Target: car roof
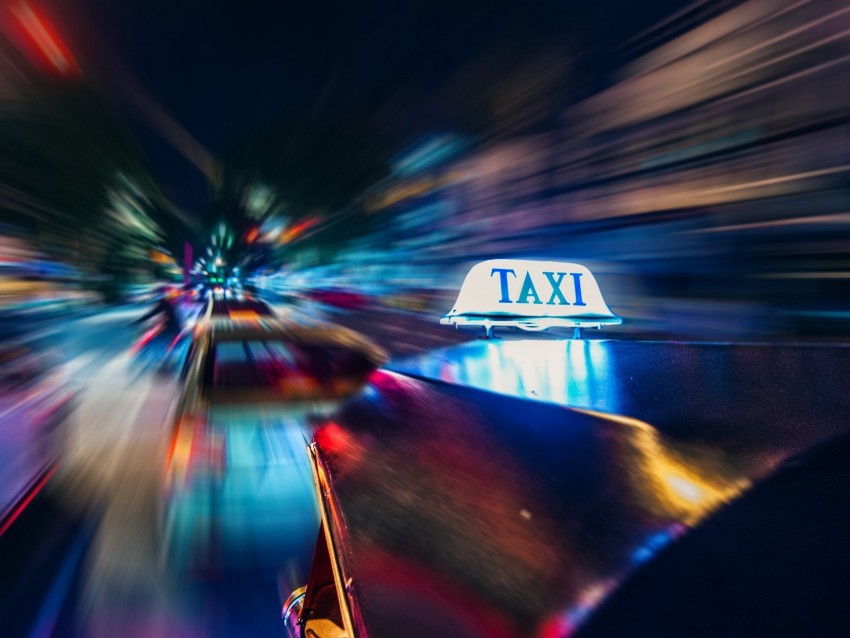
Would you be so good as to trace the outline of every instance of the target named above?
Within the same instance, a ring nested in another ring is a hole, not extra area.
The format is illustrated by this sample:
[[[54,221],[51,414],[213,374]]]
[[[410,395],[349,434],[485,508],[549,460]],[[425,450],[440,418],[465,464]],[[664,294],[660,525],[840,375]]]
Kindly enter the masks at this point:
[[[729,508],[741,508],[740,525],[760,511],[745,496],[779,472],[785,462],[849,431],[850,404],[845,389],[850,370],[847,348],[749,345],[594,342],[578,380],[590,392],[571,407],[442,382],[439,371],[461,365],[448,350],[434,354],[435,372],[428,379],[382,370],[371,377],[368,387],[317,430],[312,448],[323,506],[323,519],[337,542],[343,583],[349,581],[355,626],[371,637],[569,635],[604,610],[604,602],[674,546],[694,560],[704,546],[690,537]],[[505,342],[489,342],[486,350],[496,359]],[[726,544],[739,541],[731,532]]]
[[[785,464],[777,473],[716,514],[624,584],[588,622],[579,635],[583,638],[635,636],[636,627],[653,636],[687,636],[695,638],[726,636],[850,635],[850,616],[847,612],[848,583],[847,534],[850,524],[850,437],[844,436],[825,443]]]
[[[245,384],[252,378],[249,373],[258,369],[250,367],[244,371],[247,376],[233,388],[226,383],[217,387],[212,380],[215,353],[208,356],[200,378],[204,398],[211,403],[222,403],[324,401],[337,400],[358,390],[371,372],[386,361],[387,357],[384,351],[360,334],[340,326],[302,326],[282,321],[260,320],[247,322],[213,321],[209,323],[208,338],[213,351],[220,344],[278,341],[295,347],[307,359],[287,363],[287,377],[270,386],[267,379],[257,385]],[[317,383],[305,384],[303,374],[322,374]],[[345,353],[356,354],[353,358]],[[244,362],[235,365],[248,365]]]

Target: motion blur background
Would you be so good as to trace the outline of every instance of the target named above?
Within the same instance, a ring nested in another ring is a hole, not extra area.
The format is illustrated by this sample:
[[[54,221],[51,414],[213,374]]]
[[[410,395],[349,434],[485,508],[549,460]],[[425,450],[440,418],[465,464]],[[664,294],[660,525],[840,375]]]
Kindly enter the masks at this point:
[[[0,100],[0,159],[2,163],[0,285],[4,321],[23,312],[27,322],[143,300],[164,281],[188,288],[210,277],[204,257],[224,256],[219,274],[280,296],[341,288],[374,308],[421,313],[430,320],[446,311],[469,263],[489,257],[554,258],[586,262],[598,273],[604,293],[630,333],[685,337],[750,339],[844,335],[848,324],[848,140],[850,9],[838,1],[584,3],[405,3],[307,8],[264,2],[117,3],[48,0],[4,5]]]
[[[93,506],[101,513],[99,532],[82,536],[93,549],[81,584],[46,578],[80,597],[82,635],[114,635],[122,620],[148,618],[139,635],[189,635],[169,611],[185,603],[153,577],[144,532],[159,475],[146,465],[145,449],[157,456],[179,386],[174,376],[152,373],[139,320],[163,295],[173,300],[180,320],[189,326],[209,295],[251,295],[302,319],[341,322],[365,333],[396,357],[472,337],[438,325],[471,264],[489,258],[549,259],[584,263],[595,273],[607,302],[624,323],[601,335],[702,340],[845,340],[850,321],[850,6],[840,0],[555,1],[287,3],[258,0],[9,0],[0,7],[0,427],[6,458],[1,464],[5,521],[20,496],[54,470],[42,429],[19,427],[74,416],[76,425],[63,434],[68,511],[50,514],[72,539]],[[61,623],[64,606],[25,592],[44,576],[20,577],[0,612],[28,599],[41,623]],[[67,537],[54,560],[59,574],[73,556]]]

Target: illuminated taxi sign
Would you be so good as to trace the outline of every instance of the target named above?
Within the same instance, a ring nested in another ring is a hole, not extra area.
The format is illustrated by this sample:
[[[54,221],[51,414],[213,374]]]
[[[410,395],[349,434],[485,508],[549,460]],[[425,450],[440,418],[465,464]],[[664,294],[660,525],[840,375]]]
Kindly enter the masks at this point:
[[[524,330],[537,331],[553,327],[574,327],[577,337],[579,328],[620,324],[622,320],[609,309],[603,298],[593,274],[584,266],[572,263],[547,261],[511,260],[487,260],[474,266],[467,274],[453,308],[440,320],[443,325],[479,325],[484,327],[488,337],[492,336],[492,329],[497,326],[516,327]]]

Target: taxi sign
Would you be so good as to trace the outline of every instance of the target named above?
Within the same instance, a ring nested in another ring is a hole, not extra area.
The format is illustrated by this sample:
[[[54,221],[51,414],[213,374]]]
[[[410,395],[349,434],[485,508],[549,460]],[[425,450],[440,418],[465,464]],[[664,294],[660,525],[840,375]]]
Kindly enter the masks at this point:
[[[554,327],[572,327],[576,329],[575,336],[579,336],[580,328],[619,324],[623,321],[609,309],[603,298],[596,280],[588,268],[579,264],[563,262],[497,259],[482,262],[472,267],[466,276],[453,308],[439,322],[446,325],[479,325],[484,327],[486,336],[492,337],[493,328],[498,326],[514,327],[530,331],[539,331]]]

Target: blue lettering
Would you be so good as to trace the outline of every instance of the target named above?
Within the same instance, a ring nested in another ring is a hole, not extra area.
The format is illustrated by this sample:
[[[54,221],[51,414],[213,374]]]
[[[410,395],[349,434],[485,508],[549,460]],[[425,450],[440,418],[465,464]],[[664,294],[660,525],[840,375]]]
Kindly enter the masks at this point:
[[[574,305],[579,306],[586,306],[583,300],[582,295],[580,279],[583,273],[569,273],[573,279],[575,292],[575,300]]]
[[[557,305],[554,300],[557,298],[560,305],[570,305],[559,288],[566,274],[565,272],[560,272],[556,273],[552,272],[543,272],[552,288],[552,293],[546,305]],[[554,275],[560,275],[556,280]]]
[[[507,276],[510,273],[516,277],[515,271],[512,269],[493,268],[491,271],[491,278],[495,272],[499,274],[501,297],[498,303],[512,303],[509,294]]]
[[[534,298],[534,304],[542,304],[531,279],[529,271],[526,274],[517,302],[529,303],[527,298],[532,297]]]

